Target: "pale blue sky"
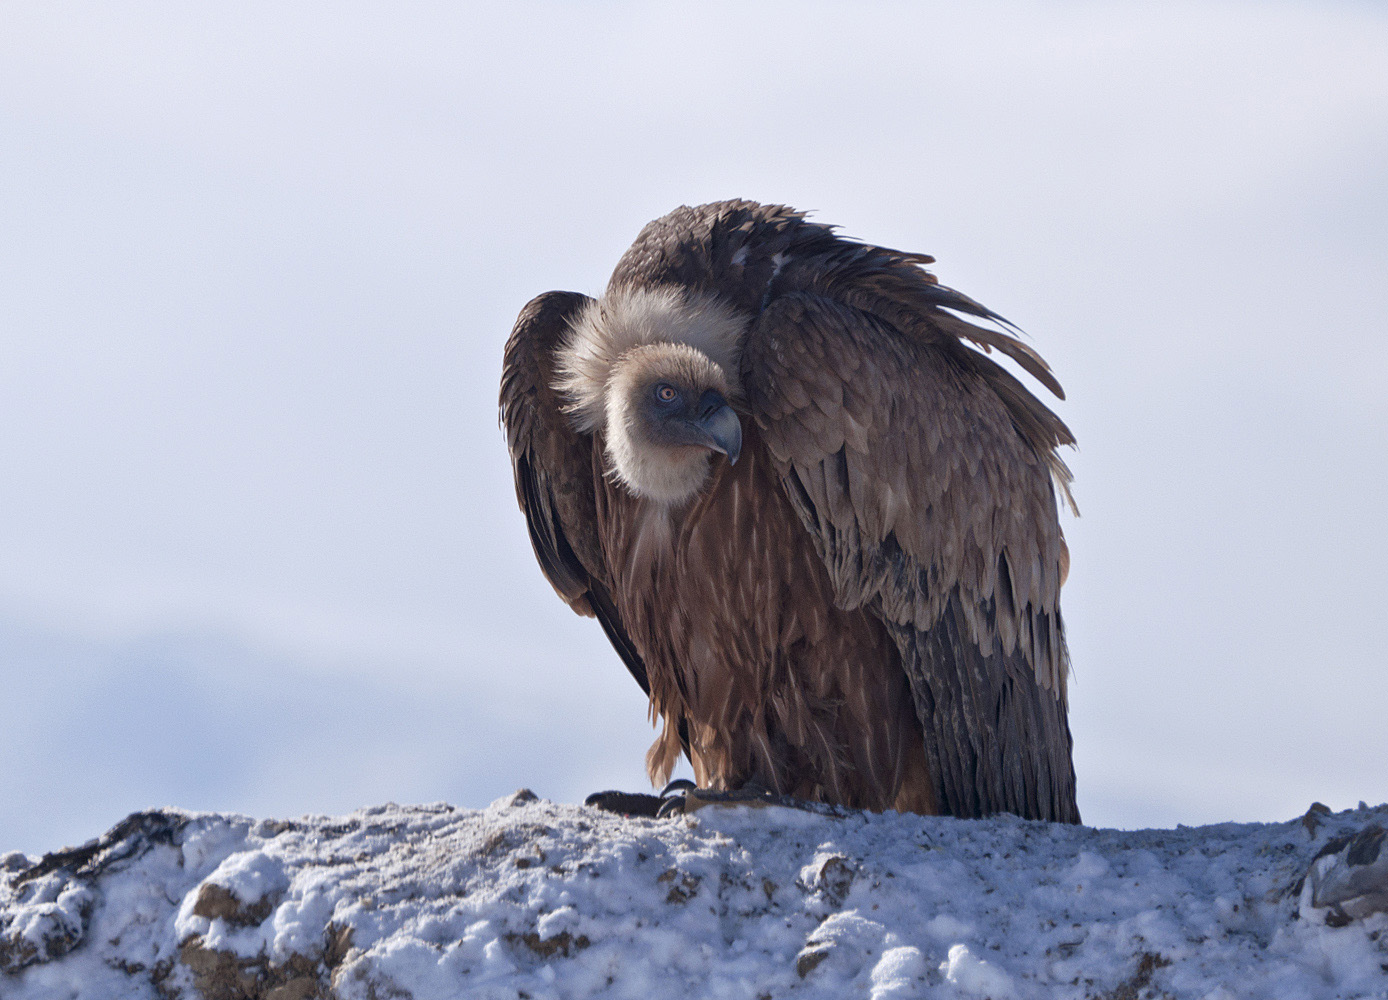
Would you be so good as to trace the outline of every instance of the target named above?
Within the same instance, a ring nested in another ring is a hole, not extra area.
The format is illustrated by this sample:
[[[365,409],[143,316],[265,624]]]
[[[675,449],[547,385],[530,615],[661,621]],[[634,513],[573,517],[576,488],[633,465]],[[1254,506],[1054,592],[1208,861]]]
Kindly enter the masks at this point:
[[[1086,821],[1122,826],[1287,818],[1318,798],[1337,808],[1388,798],[1388,666],[1381,637],[1388,594],[1388,401],[1388,13],[1372,4],[572,5],[344,5],[30,4],[0,10],[0,691],[0,848],[43,849],[96,834],[126,811],[163,804],[282,814],[443,797],[468,806],[522,785],[568,800],[601,785],[643,786],[644,701],[592,622],[572,617],[543,582],[529,550],[494,412],[502,343],[521,304],[549,287],[596,291],[641,224],[677,205],[737,196],[795,204],[865,240],[935,254],[940,277],[1024,326],[1066,386],[1082,519],[1066,524],[1075,562],[1064,600],[1075,664],[1071,714]]]

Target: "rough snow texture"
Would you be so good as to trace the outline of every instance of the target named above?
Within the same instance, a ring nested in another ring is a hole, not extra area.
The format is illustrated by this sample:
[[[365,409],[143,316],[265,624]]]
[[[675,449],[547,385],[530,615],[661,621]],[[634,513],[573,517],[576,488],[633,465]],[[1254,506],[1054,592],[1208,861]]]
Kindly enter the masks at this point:
[[[706,808],[690,818],[633,821],[521,793],[479,811],[387,805],[343,817],[274,821],[169,811],[133,815],[98,842],[41,859],[0,855],[0,995],[9,1000],[74,997],[367,998],[805,997],[1388,997],[1388,917],[1371,905],[1388,806],[1336,814],[1316,810],[1291,823],[1122,832],[1026,822],[1007,817],[970,821],[891,814],[820,815],[786,808]]]

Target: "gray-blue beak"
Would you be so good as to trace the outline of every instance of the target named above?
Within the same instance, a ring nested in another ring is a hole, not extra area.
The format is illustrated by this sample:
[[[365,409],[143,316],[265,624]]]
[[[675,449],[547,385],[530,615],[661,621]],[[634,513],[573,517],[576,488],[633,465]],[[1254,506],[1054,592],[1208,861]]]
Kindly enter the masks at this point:
[[[727,456],[731,465],[735,464],[741,452],[742,434],[740,420],[721,394],[713,390],[707,390],[698,402],[698,416],[688,422],[698,443]]]

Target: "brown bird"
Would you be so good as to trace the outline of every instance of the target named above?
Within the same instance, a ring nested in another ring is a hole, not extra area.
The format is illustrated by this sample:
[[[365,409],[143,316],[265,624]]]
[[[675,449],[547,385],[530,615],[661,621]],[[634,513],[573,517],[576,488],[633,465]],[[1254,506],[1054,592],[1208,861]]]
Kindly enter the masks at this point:
[[[1035,819],[1078,822],[1066,695],[1068,659],[1058,599],[1069,561],[1056,510],[1071,478],[1056,449],[1075,441],[1066,426],[986,352],[996,348],[1062,399],[1064,394],[1039,355],[1006,331],[1006,321],[925,271],[934,258],[850,241],[788,207],[731,201],[677,210],[647,225],[620,261],[599,300],[575,292],[546,292],[524,307],[506,346],[500,401],[520,502],[540,566],[574,611],[595,617],[650,700],[651,716],[664,725],[645,762],[652,782],[665,782],[682,752],[689,757],[699,786],[715,790],[757,789],[850,807],[974,817],[1004,811]]]

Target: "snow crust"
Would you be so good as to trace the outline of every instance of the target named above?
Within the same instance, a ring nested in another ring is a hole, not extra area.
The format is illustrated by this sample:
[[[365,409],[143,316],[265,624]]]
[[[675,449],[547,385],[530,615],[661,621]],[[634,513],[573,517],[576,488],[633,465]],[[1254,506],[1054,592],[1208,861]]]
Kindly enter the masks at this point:
[[[536,799],[523,791],[480,810],[386,805],[343,816],[280,821],[169,811],[144,815],[96,845],[50,859],[0,856],[0,968],[0,995],[10,1000],[243,996],[377,998],[761,997],[1117,998],[1122,997],[1388,997],[1388,915],[1328,920],[1304,877],[1322,846],[1388,820],[1388,806],[1276,823],[1119,832],[1003,818],[970,821],[892,814],[821,815],[787,808],[708,807],[689,817],[641,821]]]

